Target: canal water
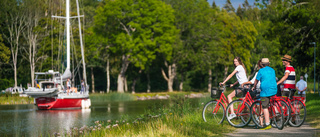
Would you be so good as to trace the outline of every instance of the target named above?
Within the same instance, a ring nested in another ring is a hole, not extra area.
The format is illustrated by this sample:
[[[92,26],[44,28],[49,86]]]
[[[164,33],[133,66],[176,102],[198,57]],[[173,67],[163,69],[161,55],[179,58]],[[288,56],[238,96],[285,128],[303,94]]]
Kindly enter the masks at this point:
[[[32,104],[24,105],[0,105],[0,136],[46,136],[51,135],[51,136],[55,133],[64,133],[72,128],[77,127],[79,128],[85,125],[89,126],[93,126],[95,121],[102,121],[106,122],[108,120],[118,120],[124,117],[137,117],[146,113],[146,110],[158,105],[160,106],[170,102],[166,100],[146,100],[144,101],[136,101],[114,102],[92,102],[92,105],[90,109],[68,110],[38,110],[36,106]],[[193,101],[196,101],[198,99],[193,99]]]

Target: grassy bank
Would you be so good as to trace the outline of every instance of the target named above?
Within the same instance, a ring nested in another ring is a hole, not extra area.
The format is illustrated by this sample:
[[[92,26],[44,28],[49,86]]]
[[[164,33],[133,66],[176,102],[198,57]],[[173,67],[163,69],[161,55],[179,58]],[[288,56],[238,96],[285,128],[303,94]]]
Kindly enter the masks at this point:
[[[90,94],[90,98],[92,102],[96,102],[113,101],[129,101],[136,100],[136,96],[132,95],[134,94],[128,93],[118,93],[114,92],[114,93],[105,94],[95,93],[94,94]]]
[[[312,125],[310,126],[316,127],[314,128],[320,129],[320,104],[319,106],[320,102],[320,99],[319,94],[316,94],[310,93],[308,94],[307,95],[306,107],[307,109],[307,116],[306,121]]]
[[[0,105],[15,104],[32,104],[34,103],[34,99],[33,98],[25,97],[19,97],[19,94],[4,93],[0,95]]]
[[[204,104],[211,99],[207,98],[202,98],[196,105],[190,103],[189,99],[185,98],[184,99],[184,95],[172,95],[168,101],[171,101],[170,105],[159,105],[163,107],[155,107],[145,113],[147,114],[134,118],[125,117],[118,120],[101,122],[97,121],[96,126],[88,127],[73,128],[72,132],[68,132],[68,136],[106,136],[104,137],[121,136],[163,136],[179,137],[190,136],[221,136],[225,133],[231,132],[236,129],[225,123],[222,125],[217,125],[216,123],[204,122],[201,115]]]
[[[109,101],[132,101],[137,99],[137,97],[147,97],[164,96],[169,95],[170,97],[179,96],[189,95],[193,93],[200,93],[198,92],[161,92],[143,93],[137,93],[133,94],[129,93],[120,93],[115,92],[107,94],[103,93],[92,93],[90,94],[90,98],[92,102]]]

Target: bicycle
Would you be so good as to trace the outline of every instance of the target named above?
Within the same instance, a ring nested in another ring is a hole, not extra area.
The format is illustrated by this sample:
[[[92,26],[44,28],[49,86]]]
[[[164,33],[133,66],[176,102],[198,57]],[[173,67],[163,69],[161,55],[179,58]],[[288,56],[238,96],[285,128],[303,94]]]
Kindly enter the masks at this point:
[[[280,102],[278,101],[281,99],[274,96],[270,98],[270,101],[268,109],[269,110],[270,124],[272,123],[280,130],[282,130],[284,126],[284,120],[283,111],[280,105],[279,106]],[[264,121],[264,116],[262,107],[261,102],[259,99],[258,101],[256,101],[251,105],[250,112],[252,121],[260,128],[263,128],[265,120]]]
[[[291,116],[288,122],[291,126],[296,127],[300,127],[304,122],[306,118],[306,107],[303,101],[304,97],[296,97],[292,95],[296,90],[294,89],[290,89],[289,87],[289,97],[285,96],[280,97],[289,104],[291,111]]]
[[[213,88],[211,91],[211,98],[213,98],[213,100],[212,100],[207,103],[206,104],[203,109],[202,114],[203,119],[205,122],[209,121],[213,121],[219,124],[223,123],[224,120],[226,115],[225,114],[225,109],[228,104],[228,101],[225,95],[224,94],[225,89],[226,91],[226,86],[223,86],[221,91],[221,89],[220,85],[218,89]],[[214,100],[214,98],[216,98],[219,97],[219,99]]]
[[[253,96],[256,100],[256,95],[258,94],[257,90],[253,91],[251,91],[249,86],[245,86],[248,88],[241,88],[239,87],[235,88],[236,94],[236,96],[241,95],[244,97],[237,100],[235,100],[230,103],[229,104],[226,109],[226,116],[227,116],[232,112],[231,109],[232,107],[230,106],[233,106],[233,112],[237,116],[231,119],[227,118],[227,120],[229,123],[231,125],[235,127],[243,127],[248,125],[251,126],[255,126],[255,124],[249,124],[251,120],[250,117],[250,107],[254,101]],[[238,94],[238,90],[241,90],[240,94]]]

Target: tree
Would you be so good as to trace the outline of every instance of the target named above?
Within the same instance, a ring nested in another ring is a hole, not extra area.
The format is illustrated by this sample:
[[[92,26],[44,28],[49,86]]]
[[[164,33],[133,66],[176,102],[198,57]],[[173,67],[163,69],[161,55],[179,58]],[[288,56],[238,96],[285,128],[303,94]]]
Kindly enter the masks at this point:
[[[218,17],[218,21],[222,24],[221,30],[219,36],[219,40],[220,40],[218,48],[219,54],[218,62],[225,66],[225,77],[226,77],[228,70],[229,66],[233,64],[233,61],[234,57],[239,56],[246,67],[248,73],[251,69],[250,70],[251,65],[250,60],[251,57],[250,50],[254,48],[254,44],[256,40],[257,31],[251,22],[246,20],[240,20],[240,18],[233,13],[227,13],[226,11],[222,11]]]
[[[100,35],[107,38],[111,51],[121,56],[121,68],[118,76],[117,87],[117,92],[124,92],[125,74],[130,63],[143,70],[148,63],[155,59],[157,52],[170,55],[172,50],[171,44],[175,41],[175,35],[177,31],[174,25],[173,26],[174,20],[173,11],[170,6],[167,5],[160,1],[149,0],[145,1],[137,0],[133,0],[117,1],[107,0],[103,6],[97,9],[97,14],[95,17],[95,32]]]
[[[41,9],[46,7],[43,2],[40,2],[36,0],[28,0],[30,1],[25,1],[24,3],[26,7],[26,18],[24,23],[25,25],[25,31],[23,31],[23,35],[26,41],[28,46],[26,50],[24,47],[25,54],[26,52],[27,57],[23,56],[25,59],[29,61],[32,87],[34,87],[34,76],[36,64],[37,61],[46,56],[42,56],[38,57],[37,55],[39,47],[39,38],[45,35],[41,35],[42,29],[46,28],[47,24],[41,24],[46,26],[42,27],[39,23],[43,17],[44,20],[44,13],[45,9]],[[34,6],[38,7],[40,8],[31,8]]]
[[[23,30],[24,32],[25,26],[24,22],[26,19],[24,7],[24,3],[18,1],[14,1],[7,0],[3,1],[4,5],[11,8],[5,8],[5,11],[3,11],[5,18],[5,25],[7,33],[2,32],[2,33],[4,37],[10,45],[11,54],[12,58],[14,74],[14,87],[17,87],[17,71],[18,53],[20,44],[20,40]]]
[[[265,36],[269,39],[278,40],[279,44],[279,55],[289,54],[293,56],[294,60],[291,64],[297,67],[296,68],[301,70],[308,67],[313,64],[313,47],[314,45],[310,42],[318,42],[319,40],[318,34],[320,33],[319,23],[320,17],[320,13],[318,9],[320,8],[320,2],[316,0],[306,1],[302,0],[292,1],[293,0],[288,1],[274,0],[269,4],[265,4],[260,7],[264,7],[262,14],[268,17],[272,24]],[[277,60],[280,62],[280,59]]]
[[[235,12],[235,9],[232,4],[230,0],[227,0],[226,3],[223,8],[228,12]]]

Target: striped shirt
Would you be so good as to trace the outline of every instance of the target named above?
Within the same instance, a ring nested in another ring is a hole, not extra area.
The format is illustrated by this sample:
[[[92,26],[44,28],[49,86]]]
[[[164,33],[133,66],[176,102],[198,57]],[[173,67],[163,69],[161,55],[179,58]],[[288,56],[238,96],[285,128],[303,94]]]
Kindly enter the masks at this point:
[[[293,89],[297,88],[295,86],[295,71],[293,67],[291,66],[287,66],[285,70],[285,73],[289,73],[289,74],[288,78],[284,81],[284,88],[286,89],[288,88]]]

